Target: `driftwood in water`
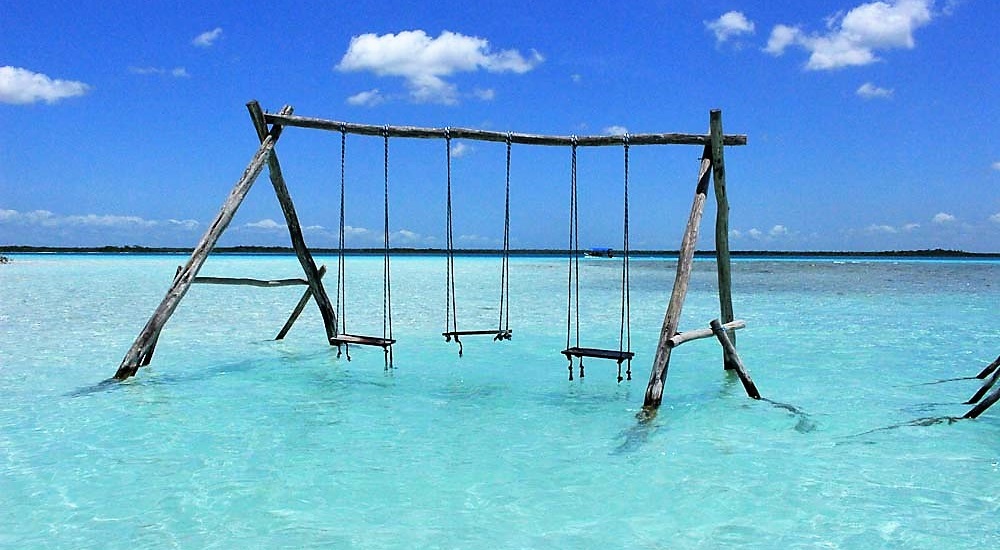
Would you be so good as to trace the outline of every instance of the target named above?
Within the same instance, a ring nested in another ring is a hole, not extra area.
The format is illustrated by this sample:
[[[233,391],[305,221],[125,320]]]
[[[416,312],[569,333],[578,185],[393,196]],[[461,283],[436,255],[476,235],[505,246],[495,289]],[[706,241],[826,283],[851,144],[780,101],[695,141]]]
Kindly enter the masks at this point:
[[[696,329],[676,334],[667,340],[667,344],[671,347],[676,347],[686,342],[699,339],[709,338],[715,335],[713,328],[703,328],[701,329]],[[742,320],[736,320],[721,325],[723,329],[727,331],[727,333],[731,333],[738,329],[746,328],[746,322]]]
[[[669,339],[676,334],[690,280],[693,261],[702,217],[707,196],[711,164],[711,147],[706,145],[702,158],[695,195],[678,256],[677,270],[671,295],[666,312],[644,400],[644,408],[655,408],[660,405],[672,348],[668,343]]]
[[[746,391],[748,396],[754,399],[760,399],[761,397],[757,389],[748,372],[744,366],[734,346],[729,339],[726,331],[718,320],[712,320],[710,324],[714,332],[723,348],[727,362],[733,365],[733,369],[738,375]]]
[[[293,247],[304,271],[313,296],[322,316],[328,341],[337,335],[337,316],[322,283],[314,260],[304,241],[300,224],[284,179],[276,153],[272,151],[268,158],[269,176],[284,215]],[[247,107],[261,142],[266,140],[268,133],[263,113],[258,102],[250,101]],[[273,128],[281,128],[281,124],[274,124]]]
[[[983,397],[996,383],[1000,377],[1000,369],[995,369],[992,373],[984,382],[980,388],[965,404],[974,404],[979,402]]]
[[[984,379],[995,371],[1000,367],[1000,355],[995,360],[986,367],[978,374],[977,373],[976,378],[980,379]]]
[[[159,332],[174,312],[180,301],[188,291],[194,279],[221,235],[231,222],[234,215],[272,154],[274,146],[281,133],[281,126],[274,126],[266,136],[241,177],[234,186],[219,212],[194,250],[189,260],[174,281],[164,298],[144,327],[124,357],[114,377],[121,380],[134,376],[140,366],[147,364]],[[291,114],[292,110],[291,106],[286,106],[280,111],[284,114]]]
[[[425,128],[405,126],[385,126],[350,123],[317,118],[279,114],[263,114],[263,120],[269,123],[284,126],[294,126],[361,135],[412,138],[442,139],[446,138],[498,142],[504,143],[508,141],[515,144],[561,146],[622,146],[622,135],[578,136],[550,136],[520,133],[512,133],[463,128]],[[657,134],[629,134],[629,145],[666,145],[670,144],[709,145],[712,139],[710,135],[675,133]],[[746,135],[727,135],[722,137],[723,144],[733,146],[747,144]]]
[[[280,340],[284,338],[304,309],[311,297],[313,296],[311,288],[307,288],[305,291],[284,325],[275,338],[275,340]],[[319,278],[322,278],[326,272],[326,265],[321,265],[318,271]]]
[[[714,187],[717,207],[715,233],[717,268],[721,323],[728,324],[734,320],[734,312],[732,300],[731,265],[729,243],[729,207],[726,189],[726,181],[724,159],[724,136],[722,127],[721,110],[711,110],[710,115],[710,130]],[[735,347],[736,341],[736,334],[734,330],[727,329],[727,334]],[[724,358],[724,368],[728,370],[735,368],[728,360]]]
[[[965,414],[963,418],[968,418],[972,419],[976,418],[1000,399],[1000,387],[997,387],[996,389],[977,404],[967,413]]]

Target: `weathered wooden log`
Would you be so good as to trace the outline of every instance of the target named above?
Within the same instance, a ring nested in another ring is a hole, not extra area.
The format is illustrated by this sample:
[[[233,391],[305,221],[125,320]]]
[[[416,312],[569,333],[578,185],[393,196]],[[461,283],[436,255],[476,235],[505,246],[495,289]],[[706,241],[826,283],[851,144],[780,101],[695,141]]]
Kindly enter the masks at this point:
[[[152,360],[162,328],[156,331],[148,348],[140,357],[140,366],[147,366]],[[178,278],[182,271],[182,266],[177,266],[175,271],[174,282]]]
[[[724,137],[722,127],[721,110],[711,110],[710,115],[710,129],[714,186],[717,206],[715,233],[717,268],[721,323],[728,323],[734,320],[734,313],[732,299],[731,265],[729,243],[729,207],[726,189],[726,178],[724,160]],[[727,331],[729,338],[735,347],[736,341],[736,331]],[[736,367],[724,359],[724,369],[729,370]]]
[[[644,400],[644,408],[656,408],[660,405],[672,347],[668,343],[670,338],[676,334],[689,284],[698,235],[707,195],[711,164],[711,146],[706,145],[703,153],[695,195],[679,253],[676,273],[672,291],[662,326],[659,340]]]
[[[667,344],[671,347],[676,347],[689,341],[707,338],[714,336],[714,332],[712,328],[704,328],[700,329],[696,329],[679,333],[668,339]],[[722,327],[727,333],[731,333],[738,329],[746,328],[746,322],[742,320],[737,320],[723,324]]]
[[[986,379],[980,388],[965,404],[973,404],[978,402],[996,383],[1000,377],[1000,369],[997,369]]]
[[[983,379],[985,378],[995,371],[1000,367],[1000,355],[995,360],[986,367],[978,374],[977,373],[976,378]]]
[[[720,321],[716,319],[711,321],[710,325],[717,338],[722,346],[728,362],[732,364],[743,385],[748,396],[754,399],[761,399],[760,394],[740,358],[735,347],[729,339],[726,330],[724,330]]]
[[[980,415],[1000,399],[1000,387],[998,387],[984,399],[974,406],[969,412],[965,414],[963,418],[973,419],[978,417]]]
[[[199,284],[208,284],[263,287],[277,287],[303,285],[308,285],[307,279],[292,278],[272,280],[264,280],[249,278],[211,277],[196,277],[193,282]]]
[[[297,319],[301,314],[312,295],[312,288],[307,288],[298,302],[284,325],[275,338],[275,340],[280,340],[285,337]],[[326,272],[326,265],[321,265],[318,271],[319,278],[322,278]]]
[[[360,124],[307,117],[278,114],[263,114],[266,123],[350,133],[359,135],[384,136],[410,138],[444,138],[449,135],[452,139],[465,139],[482,141],[505,142],[509,139],[511,143],[532,145],[571,146],[575,144],[582,147],[593,146],[622,146],[622,135],[580,136],[552,136],[521,133],[511,133],[462,128],[426,128],[406,126],[385,126]],[[661,145],[672,144],[707,145],[711,143],[711,136],[702,134],[661,133],[659,134],[629,134],[629,145]],[[721,138],[725,146],[746,145],[746,135],[727,135]]]
[[[284,180],[276,152],[272,152],[268,159],[269,176],[284,215],[293,247],[304,271],[309,285],[322,316],[328,342],[337,335],[337,317],[332,304],[318,275],[318,270],[311,253],[305,243],[300,225],[291,198]],[[246,105],[259,137],[263,143],[268,133],[267,127],[261,123],[265,118],[258,102],[252,101]],[[279,123],[274,127],[281,127]]]
[[[241,177],[234,186],[219,212],[195,248],[189,260],[175,280],[164,298],[127,352],[114,377],[120,381],[135,375],[138,369],[143,363],[143,356],[148,355],[154,344],[158,334],[175,310],[180,301],[188,291],[194,279],[221,235],[227,227],[272,153],[275,144],[281,133],[281,126],[275,126],[264,139]],[[292,110],[291,106],[286,106],[280,111],[284,114],[291,114]]]

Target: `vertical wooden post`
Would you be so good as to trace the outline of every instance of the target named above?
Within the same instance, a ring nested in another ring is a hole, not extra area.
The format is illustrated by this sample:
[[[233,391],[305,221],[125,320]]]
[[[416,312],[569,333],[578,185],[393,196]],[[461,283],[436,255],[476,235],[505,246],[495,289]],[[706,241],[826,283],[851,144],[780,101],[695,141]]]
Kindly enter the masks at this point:
[[[135,375],[140,366],[148,362],[160,331],[175,311],[180,301],[189,289],[194,279],[221,235],[228,226],[273,151],[274,145],[280,136],[282,128],[276,125],[266,136],[241,177],[234,186],[215,219],[210,225],[192,253],[188,262],[174,279],[173,284],[124,357],[114,377],[123,380]],[[287,115],[292,113],[292,106],[285,106],[280,113]]]
[[[714,187],[717,205],[715,234],[719,297],[720,303],[720,317],[723,324],[732,322],[734,318],[731,284],[731,267],[729,243],[728,239],[729,233],[729,207],[726,189],[726,177],[725,172],[723,134],[721,111],[716,109],[710,112],[710,130]],[[724,366],[727,371],[736,367],[728,357],[724,355]],[[734,347],[736,343],[736,331],[727,331],[727,335]]]
[[[311,253],[305,244],[300,225],[275,151],[268,157],[269,175],[284,215],[293,247],[299,260],[323,319],[328,342],[337,336],[337,316],[324,288],[317,268]],[[263,141],[269,133],[258,101],[247,102],[247,107],[259,137]]]
[[[680,317],[690,280],[693,260],[703,212],[706,200],[712,162],[711,146],[706,146],[703,152],[695,195],[678,256],[678,264],[672,291],[661,330],[660,336],[644,400],[644,409],[658,408],[662,399],[663,388],[669,366],[669,361],[672,348],[668,340],[677,333]]]

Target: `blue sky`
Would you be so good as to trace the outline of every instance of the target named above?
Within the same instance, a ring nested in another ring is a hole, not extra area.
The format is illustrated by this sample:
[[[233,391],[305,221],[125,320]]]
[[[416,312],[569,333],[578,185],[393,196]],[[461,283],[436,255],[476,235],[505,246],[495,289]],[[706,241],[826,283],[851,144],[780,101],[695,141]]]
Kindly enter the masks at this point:
[[[993,0],[777,1],[731,0],[561,3],[529,2],[247,2],[5,2],[0,11],[0,138],[0,244],[194,246],[256,149],[257,141],[244,106],[252,98],[273,112],[290,103],[296,114],[371,124],[465,127],[556,135],[620,133],[707,132],[709,109],[722,108],[726,133],[747,133],[750,144],[726,149],[733,249],[876,250],[939,248],[1000,252],[999,3]],[[632,248],[677,249],[692,199],[700,149],[688,146],[632,147],[630,165]],[[391,227],[394,245],[443,247],[445,232],[445,145],[439,140],[393,140],[390,147]],[[567,240],[570,151],[563,148],[513,147],[511,237],[514,247],[565,247]],[[339,217],[340,135],[291,127],[277,149],[310,246],[335,246]],[[502,144],[457,141],[453,143],[454,233],[459,247],[497,247],[502,237],[504,152]],[[622,150],[580,149],[580,245],[620,247],[622,230]],[[350,135],[346,162],[348,245],[379,245],[382,237],[382,140]],[[260,179],[221,243],[287,245],[282,218],[266,178]],[[709,216],[699,248],[714,247]]]

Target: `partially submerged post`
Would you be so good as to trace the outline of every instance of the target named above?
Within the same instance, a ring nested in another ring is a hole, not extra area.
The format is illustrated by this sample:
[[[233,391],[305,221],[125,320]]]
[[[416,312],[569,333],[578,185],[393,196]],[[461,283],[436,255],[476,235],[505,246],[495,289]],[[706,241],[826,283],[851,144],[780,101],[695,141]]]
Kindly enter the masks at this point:
[[[1000,377],[1000,355],[998,358],[980,372],[977,378],[984,378],[986,379],[981,387],[965,404],[976,404],[963,418],[976,418],[1000,399],[1000,386],[983,398],[997,382]]]

